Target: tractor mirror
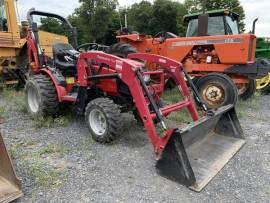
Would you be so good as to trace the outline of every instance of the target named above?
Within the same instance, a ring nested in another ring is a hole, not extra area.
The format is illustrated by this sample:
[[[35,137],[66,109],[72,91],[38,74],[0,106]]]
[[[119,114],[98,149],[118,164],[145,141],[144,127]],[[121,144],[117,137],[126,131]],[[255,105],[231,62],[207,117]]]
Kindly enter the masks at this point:
[[[198,18],[198,36],[207,36],[208,34],[208,19],[209,15],[207,14],[203,14],[202,16],[201,14]]]

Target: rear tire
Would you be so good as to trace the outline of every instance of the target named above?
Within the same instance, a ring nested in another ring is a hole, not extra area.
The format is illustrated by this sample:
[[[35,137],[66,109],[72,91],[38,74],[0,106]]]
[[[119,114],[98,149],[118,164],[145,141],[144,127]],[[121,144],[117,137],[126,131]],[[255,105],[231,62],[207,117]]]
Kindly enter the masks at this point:
[[[243,93],[242,91],[241,93],[239,88],[238,90],[238,94],[240,98],[240,99],[245,100],[246,100],[252,97],[256,91],[256,80],[252,79],[250,79],[250,82],[246,84],[245,83],[243,87],[244,89]]]
[[[107,52],[109,54],[110,54],[123,58],[127,58],[128,54],[133,53],[137,53],[137,50],[132,46],[129,44],[120,42],[115,44],[114,44],[110,46]]]
[[[213,109],[230,104],[236,104],[238,97],[237,89],[231,78],[224,74],[218,73],[211,73],[209,74],[201,77],[197,80],[196,85],[203,101],[208,108]]]
[[[94,140],[100,143],[109,143],[116,139],[119,135],[122,127],[122,119],[120,111],[120,108],[111,100],[107,98],[98,98],[89,102],[86,108],[85,115],[85,120],[88,126],[90,132]]]
[[[34,75],[30,77],[25,86],[25,99],[27,107],[27,109],[30,115],[34,117],[45,116],[52,116],[58,113],[59,107],[58,96],[53,82],[47,75],[39,74],[38,75]]]

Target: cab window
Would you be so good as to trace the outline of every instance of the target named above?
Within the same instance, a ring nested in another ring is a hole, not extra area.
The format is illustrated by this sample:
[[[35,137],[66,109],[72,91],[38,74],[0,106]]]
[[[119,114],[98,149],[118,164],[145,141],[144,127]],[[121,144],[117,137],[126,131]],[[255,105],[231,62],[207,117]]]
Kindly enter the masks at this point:
[[[8,30],[7,21],[7,17],[5,7],[4,0],[0,0],[0,32],[7,32]]]
[[[226,17],[226,22],[225,22],[227,34],[239,34],[239,32],[237,20],[233,20],[231,17],[227,16]]]
[[[217,16],[213,17],[209,17],[208,26],[208,35],[224,35],[225,33],[224,25],[223,16]]]

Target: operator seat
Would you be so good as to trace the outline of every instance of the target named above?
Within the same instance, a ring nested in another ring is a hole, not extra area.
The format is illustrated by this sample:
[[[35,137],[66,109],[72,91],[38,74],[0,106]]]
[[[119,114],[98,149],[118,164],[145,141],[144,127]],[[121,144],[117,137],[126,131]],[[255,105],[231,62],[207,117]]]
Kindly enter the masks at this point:
[[[74,49],[70,44],[64,43],[55,43],[52,48],[53,50],[53,55],[54,65],[57,69],[61,71],[64,76],[73,76],[77,74],[77,69],[76,65],[79,54],[79,52]]]

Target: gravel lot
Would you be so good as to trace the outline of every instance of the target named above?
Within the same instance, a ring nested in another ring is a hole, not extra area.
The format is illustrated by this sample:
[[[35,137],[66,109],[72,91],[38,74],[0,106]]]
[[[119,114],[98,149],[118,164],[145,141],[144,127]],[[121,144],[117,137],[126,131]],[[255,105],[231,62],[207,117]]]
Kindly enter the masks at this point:
[[[57,126],[50,128],[37,128],[36,121],[31,120],[22,110],[18,110],[18,106],[13,108],[5,108],[13,103],[0,97],[0,107],[2,107],[2,117],[5,117],[5,122],[0,127],[4,133],[6,143],[12,155],[14,164],[18,175],[22,180],[23,190],[26,195],[17,202],[120,202],[269,202],[270,196],[270,96],[260,96],[249,102],[242,102],[240,109],[240,120],[248,143],[241,150],[210,183],[201,193],[195,193],[182,186],[157,175],[154,166],[155,162],[151,145],[143,128],[138,126],[131,116],[126,115],[123,136],[113,144],[103,145],[95,143],[90,137],[83,120],[79,118],[68,121],[68,125],[64,127]]]

